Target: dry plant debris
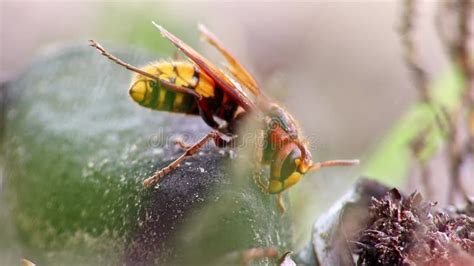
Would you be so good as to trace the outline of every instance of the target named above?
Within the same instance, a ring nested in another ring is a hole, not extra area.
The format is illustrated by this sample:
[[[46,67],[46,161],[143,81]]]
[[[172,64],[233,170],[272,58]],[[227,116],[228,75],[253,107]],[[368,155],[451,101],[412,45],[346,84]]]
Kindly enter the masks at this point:
[[[358,256],[357,265],[474,265],[474,206],[468,205],[464,210],[444,211],[434,209],[435,203],[424,201],[420,193],[416,192],[407,197],[402,196],[396,189],[392,189],[382,200],[372,199],[372,205],[369,210],[369,219],[367,228],[361,231],[359,238],[355,243],[356,248],[352,251]]]

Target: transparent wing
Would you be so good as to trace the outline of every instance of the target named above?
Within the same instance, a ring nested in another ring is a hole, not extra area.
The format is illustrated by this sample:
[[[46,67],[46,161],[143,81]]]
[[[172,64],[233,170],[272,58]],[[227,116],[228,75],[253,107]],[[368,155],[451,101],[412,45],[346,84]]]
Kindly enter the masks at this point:
[[[260,88],[257,82],[252,76],[245,68],[244,66],[240,64],[237,60],[223,45],[217,37],[204,26],[205,25],[199,24],[198,28],[202,35],[203,39],[219,50],[229,63],[228,69],[237,80],[240,83],[249,89],[255,96],[260,96],[261,92]]]
[[[250,111],[259,113],[259,110],[256,106],[242,91],[238,89],[230,79],[218,68],[197,52],[192,48],[175,36],[169,32],[161,26],[153,22],[162,35],[169,40],[203,71],[213,79],[219,86],[222,89],[238,104],[247,111]]]

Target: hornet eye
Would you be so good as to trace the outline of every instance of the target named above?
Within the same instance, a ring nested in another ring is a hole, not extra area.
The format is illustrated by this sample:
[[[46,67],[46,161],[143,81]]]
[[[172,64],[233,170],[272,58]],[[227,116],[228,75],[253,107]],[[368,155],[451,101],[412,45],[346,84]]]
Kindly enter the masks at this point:
[[[282,165],[281,171],[281,175],[280,175],[282,180],[286,179],[297,170],[296,160],[300,159],[301,155],[301,153],[298,149],[294,149],[285,159]]]

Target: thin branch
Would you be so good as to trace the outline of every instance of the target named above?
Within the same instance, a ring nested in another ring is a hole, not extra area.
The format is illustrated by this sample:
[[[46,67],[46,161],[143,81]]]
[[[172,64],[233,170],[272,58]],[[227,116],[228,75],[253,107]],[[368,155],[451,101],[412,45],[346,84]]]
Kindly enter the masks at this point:
[[[474,1],[470,0],[463,0],[460,4],[459,33],[460,34],[459,41],[459,65],[464,76],[465,84],[464,98],[466,102],[466,106],[468,111],[467,118],[468,138],[465,152],[467,156],[474,153],[474,71],[473,54],[470,50],[470,45],[473,38],[473,29],[470,29],[470,24],[474,19]]]
[[[429,87],[429,78],[427,73],[423,67],[421,62],[417,45],[414,39],[415,34],[416,0],[404,0],[402,10],[402,19],[400,27],[400,36],[404,55],[405,63],[411,74],[411,78],[415,87],[418,91],[419,95],[419,101],[426,104],[430,108],[435,120],[436,125],[444,135],[449,135],[448,131],[449,117],[444,115],[445,114],[442,110],[443,106],[437,107],[431,96]],[[413,154],[421,169],[421,177],[427,197],[431,198],[432,193],[431,182],[431,174],[426,163],[420,157],[420,155],[426,146],[426,139],[429,132],[423,130],[411,141],[413,142],[409,144]],[[428,130],[433,130],[430,126]]]
[[[473,37],[472,29],[469,28],[474,19],[474,0],[461,0],[460,4],[459,25],[459,35],[460,33],[459,41],[460,45],[459,50],[459,63],[461,70],[464,74],[465,86],[464,94],[465,104],[467,111],[466,127],[468,131],[467,134],[468,137],[465,144],[461,146],[464,147],[461,152],[462,160],[458,168],[461,168],[463,162],[467,161],[468,157],[474,154],[474,73],[473,54],[470,47]],[[462,188],[462,184],[460,184],[461,191],[464,199],[466,202],[470,202],[470,198],[466,191]]]
[[[469,199],[467,193],[463,187],[462,182],[461,169],[465,158],[462,144],[460,139],[458,126],[460,121],[461,111],[459,107],[455,110],[451,113],[451,132],[448,139],[449,170],[451,183],[450,184],[450,188],[448,194],[448,202],[453,205],[455,201],[455,193],[460,192],[464,200],[468,203]]]
[[[399,29],[404,55],[405,63],[411,73],[411,77],[415,87],[419,93],[419,101],[427,104],[434,116],[435,122],[444,135],[448,134],[448,130],[447,121],[450,117],[443,116],[443,112],[440,112],[441,107],[437,106],[437,105],[432,98],[429,87],[429,77],[421,62],[419,52],[414,38],[415,34],[416,0],[404,0],[402,15],[402,21]]]
[[[436,24],[439,36],[452,62],[459,66],[461,73],[464,77],[465,88],[463,98],[457,107],[453,111],[441,110],[449,117],[448,121],[450,130],[447,140],[449,161],[449,170],[451,182],[448,197],[449,203],[454,203],[455,194],[459,191],[465,201],[470,202],[469,197],[462,184],[462,167],[467,158],[472,152],[474,144],[474,126],[471,121],[474,121],[474,72],[472,64],[472,57],[469,49],[470,41],[472,37],[470,32],[469,25],[473,18],[473,0],[459,0],[457,1],[446,1],[441,4],[437,15]],[[450,38],[443,27],[453,11],[457,19],[457,38]],[[466,127],[468,128],[467,141],[463,140],[460,131],[464,129],[462,117],[466,109],[468,114]]]
[[[431,102],[431,97],[429,92],[428,83],[428,79],[426,71],[422,67],[419,57],[418,49],[414,40],[415,29],[414,25],[416,6],[416,0],[404,0],[402,15],[402,23],[400,27],[400,31],[401,39],[404,51],[404,56],[405,62],[411,73],[413,82],[415,86],[419,92],[420,100],[423,102]]]
[[[424,196],[429,199],[433,199],[433,188],[431,182],[431,176],[432,174],[429,167],[427,161],[423,157],[423,153],[427,146],[427,141],[429,133],[433,130],[432,125],[429,125],[419,132],[417,136],[410,141],[410,146],[412,154],[414,158],[417,162],[419,166],[420,170],[420,174],[422,183],[424,187]]]

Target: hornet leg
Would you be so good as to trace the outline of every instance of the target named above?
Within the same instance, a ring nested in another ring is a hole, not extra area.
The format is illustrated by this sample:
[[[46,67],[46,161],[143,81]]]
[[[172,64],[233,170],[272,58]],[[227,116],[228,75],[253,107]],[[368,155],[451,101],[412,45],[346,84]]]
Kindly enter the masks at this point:
[[[276,203],[278,208],[280,212],[280,214],[284,214],[285,210],[286,210],[283,199],[282,194],[282,192],[281,192],[276,195]]]
[[[220,137],[216,131],[211,131],[211,132],[194,144],[187,149],[182,155],[172,162],[167,166],[157,171],[150,177],[146,179],[143,183],[145,187],[149,187],[155,184],[160,181],[160,179],[178,167],[184,160],[198,152],[211,140]]]
[[[185,142],[183,138],[179,137],[177,139],[176,137],[173,141],[174,144],[179,146],[182,150],[186,150],[190,148],[191,146],[191,145]]]
[[[235,138],[228,140],[223,139],[220,135],[217,135],[214,139],[214,141],[215,145],[219,148],[233,148],[235,145]],[[173,140],[173,144],[178,145],[182,150],[186,150],[190,148],[191,146],[190,144],[186,143],[186,142],[182,137],[178,137]]]

